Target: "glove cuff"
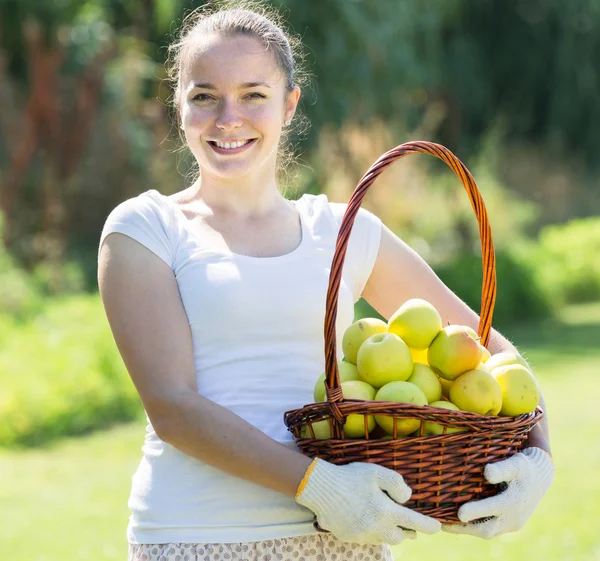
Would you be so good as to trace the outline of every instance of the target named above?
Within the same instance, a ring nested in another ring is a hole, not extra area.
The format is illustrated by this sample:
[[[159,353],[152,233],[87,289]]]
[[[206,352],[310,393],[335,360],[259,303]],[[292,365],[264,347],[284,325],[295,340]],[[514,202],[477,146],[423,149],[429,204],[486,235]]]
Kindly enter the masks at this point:
[[[337,466],[317,457],[314,462],[309,467],[298,489],[296,497],[296,501],[300,504],[307,507],[315,512],[320,512],[327,511],[333,504],[330,490],[334,489],[341,484]]]

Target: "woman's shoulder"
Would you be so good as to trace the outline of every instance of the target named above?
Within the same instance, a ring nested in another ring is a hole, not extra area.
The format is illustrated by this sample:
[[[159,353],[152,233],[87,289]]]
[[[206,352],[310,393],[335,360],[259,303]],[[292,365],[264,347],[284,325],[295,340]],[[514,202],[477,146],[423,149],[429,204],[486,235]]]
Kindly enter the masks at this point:
[[[136,240],[150,249],[165,261],[170,264],[173,258],[173,222],[171,214],[163,195],[153,189],[126,199],[120,203],[111,211],[106,219],[100,237],[99,248],[110,233],[119,233],[124,234]]]

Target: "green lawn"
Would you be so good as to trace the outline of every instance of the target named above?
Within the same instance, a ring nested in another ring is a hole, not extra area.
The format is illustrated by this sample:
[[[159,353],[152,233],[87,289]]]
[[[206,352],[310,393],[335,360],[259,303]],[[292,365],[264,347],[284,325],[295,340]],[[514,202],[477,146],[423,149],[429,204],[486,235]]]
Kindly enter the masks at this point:
[[[600,462],[600,410],[597,406],[597,395],[600,391],[600,305],[571,308],[565,312],[562,323],[523,327],[506,333],[532,363],[540,381],[548,408],[557,473],[555,483],[524,530],[489,541],[454,535],[421,536],[415,541],[408,541],[395,549],[396,559],[409,560],[480,561],[493,559],[549,561],[600,561],[600,479],[595,472]],[[139,460],[144,428],[140,422],[87,436],[61,441],[45,449],[0,453],[0,541],[4,559],[12,561],[121,561],[126,558],[125,529],[128,515],[127,502],[130,480]]]

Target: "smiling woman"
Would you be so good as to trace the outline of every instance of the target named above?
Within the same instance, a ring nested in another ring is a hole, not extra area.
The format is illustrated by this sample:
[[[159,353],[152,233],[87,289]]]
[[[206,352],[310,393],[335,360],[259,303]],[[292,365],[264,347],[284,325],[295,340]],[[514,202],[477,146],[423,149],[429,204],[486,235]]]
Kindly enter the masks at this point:
[[[280,180],[295,160],[289,138],[292,131],[302,136],[311,125],[297,108],[300,91],[310,83],[310,77],[303,65],[302,44],[297,38],[284,32],[282,18],[274,11],[258,1],[233,1],[229,2],[211,2],[203,8],[193,12],[186,18],[178,40],[171,45],[168,69],[174,91],[174,103],[179,126],[185,133],[185,142],[194,154],[194,127],[202,117],[206,118],[224,103],[229,103],[229,119],[236,108],[252,108],[254,114],[260,107],[262,112],[274,109],[274,103],[281,102],[280,111],[284,111],[284,128],[279,131],[276,168]],[[259,137],[242,139],[239,134],[228,135],[226,130],[214,138],[204,139],[214,146],[220,143],[222,148],[227,149],[225,144],[248,140],[258,141]],[[244,59],[237,64],[238,75],[231,73],[231,57],[243,52]],[[204,55],[208,53],[213,65],[213,73],[203,66],[208,60]],[[223,39],[234,39],[237,44],[226,47]],[[197,110],[189,114],[190,105]],[[231,8],[218,10],[218,5]],[[185,122],[186,116],[193,122]]]
[[[288,201],[279,190],[280,151],[290,122],[296,121],[301,85],[290,42],[278,17],[259,4],[244,2],[243,7],[222,9],[212,4],[189,17],[172,51],[175,109],[187,144],[199,166],[199,177],[189,188],[168,197],[152,189],[119,204],[106,219],[99,243],[98,284],[113,337],[146,411],[148,422],[140,464],[132,479],[128,534],[130,561],[228,560],[238,561],[354,559],[392,561],[389,545],[442,529],[440,522],[404,506],[413,492],[398,472],[366,461],[340,465],[302,455],[284,421],[284,413],[312,401],[315,382],[324,369],[323,338],[326,295],[340,227],[348,205],[328,201],[325,195],[304,194],[298,201]],[[446,287],[423,260],[367,210],[358,209],[347,244],[336,315],[337,350],[342,348],[341,336],[353,321],[355,303],[363,296],[387,317],[409,298],[426,298],[439,310],[444,322],[478,328],[480,318]],[[518,464],[530,475],[549,458],[534,445],[547,448],[545,428],[540,428],[531,449],[540,452]],[[514,350],[496,331],[491,338],[496,350]],[[502,513],[524,502],[517,492]],[[494,523],[494,534],[517,527]],[[527,513],[543,493],[537,491]],[[312,523],[330,531],[324,535]],[[519,524],[527,518],[519,511]]]

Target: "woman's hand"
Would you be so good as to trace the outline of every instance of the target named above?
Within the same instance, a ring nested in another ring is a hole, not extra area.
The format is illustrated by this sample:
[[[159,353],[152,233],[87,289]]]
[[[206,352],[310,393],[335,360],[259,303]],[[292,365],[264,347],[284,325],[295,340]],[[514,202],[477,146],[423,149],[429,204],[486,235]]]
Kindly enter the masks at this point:
[[[488,482],[495,484],[505,484],[505,489],[495,496],[478,501],[469,502],[460,507],[458,515],[463,524],[443,525],[442,530],[449,533],[473,535],[485,539],[489,539],[504,533],[518,531],[524,526],[551,485],[554,475],[553,463],[549,455],[540,448],[531,447],[505,460],[486,465],[484,475]]]
[[[296,498],[297,502],[313,511],[320,527],[329,531],[339,540],[354,543],[375,545],[385,543],[396,546],[406,538],[415,539],[417,531],[432,534],[442,529],[440,522],[401,505],[409,499],[412,492],[400,474],[392,470],[376,464],[357,462],[338,466],[319,458],[311,465],[298,489]]]

